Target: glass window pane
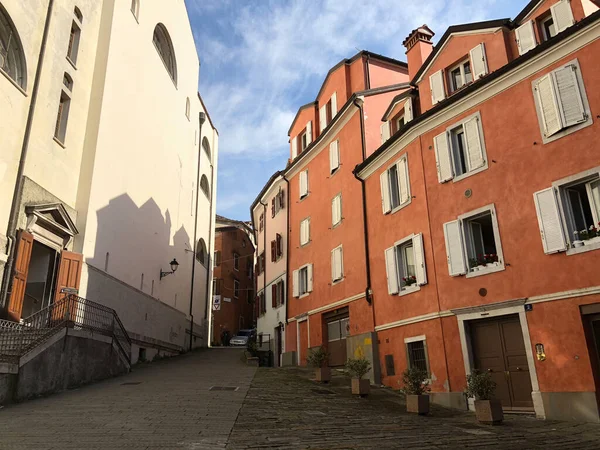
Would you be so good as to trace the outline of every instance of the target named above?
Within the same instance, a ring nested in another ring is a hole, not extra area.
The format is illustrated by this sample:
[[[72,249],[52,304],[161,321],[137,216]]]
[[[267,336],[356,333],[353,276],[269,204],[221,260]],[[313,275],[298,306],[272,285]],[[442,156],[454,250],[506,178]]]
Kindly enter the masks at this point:
[[[473,79],[469,62],[466,62],[464,65],[465,80],[465,84],[473,81]]]
[[[592,196],[591,194],[591,203],[593,211],[593,216],[595,213],[595,221],[594,226],[597,228],[600,224],[598,223],[600,220],[600,179],[590,184]]]
[[[416,342],[412,342],[407,344],[409,360],[410,368],[414,367],[428,372],[424,343],[423,341],[418,341]]]
[[[450,76],[452,91],[459,89],[463,85],[461,71],[460,73],[460,68],[457,68],[452,71],[451,70]]]
[[[340,320],[340,334],[342,338],[345,338],[350,335],[349,330],[349,318],[345,318]]]
[[[328,341],[332,341],[341,339],[340,326],[340,321],[335,321],[327,324],[328,334]]]
[[[400,205],[400,195],[399,190],[398,179],[397,166],[395,165],[388,170],[388,176],[390,188],[390,201],[392,209]]]
[[[406,276],[411,277],[417,276],[416,275],[414,259],[414,252],[413,248],[412,243],[404,247],[403,252],[405,268],[406,272]]]

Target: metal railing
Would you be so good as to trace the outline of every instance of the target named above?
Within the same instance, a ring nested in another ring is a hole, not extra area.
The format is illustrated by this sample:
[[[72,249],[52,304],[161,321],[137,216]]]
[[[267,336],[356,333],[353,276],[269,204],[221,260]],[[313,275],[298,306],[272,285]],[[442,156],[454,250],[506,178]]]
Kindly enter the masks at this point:
[[[81,330],[90,330],[112,337],[127,360],[130,361],[131,351],[131,341],[115,310],[100,304],[75,295],[68,295],[18,323],[0,320],[0,361],[15,362],[23,355],[47,340],[65,327]]]

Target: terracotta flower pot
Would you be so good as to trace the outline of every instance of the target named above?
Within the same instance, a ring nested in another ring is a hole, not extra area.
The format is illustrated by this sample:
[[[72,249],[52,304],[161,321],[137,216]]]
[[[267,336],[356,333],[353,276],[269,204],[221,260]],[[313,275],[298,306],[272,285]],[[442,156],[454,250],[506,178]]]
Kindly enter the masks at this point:
[[[427,395],[407,395],[406,398],[407,412],[414,413],[421,415],[428,415],[430,407],[429,396]]]
[[[330,381],[331,379],[331,371],[329,367],[320,367],[322,368],[317,368],[315,369],[315,373],[316,381],[326,383]]]
[[[481,423],[486,424],[493,425],[497,425],[503,422],[503,412],[502,408],[501,401],[497,399],[492,399],[490,400],[475,400],[475,407],[477,420]]]
[[[370,390],[370,380],[368,379],[364,379],[352,378],[352,393],[355,395],[365,396],[369,394]]]

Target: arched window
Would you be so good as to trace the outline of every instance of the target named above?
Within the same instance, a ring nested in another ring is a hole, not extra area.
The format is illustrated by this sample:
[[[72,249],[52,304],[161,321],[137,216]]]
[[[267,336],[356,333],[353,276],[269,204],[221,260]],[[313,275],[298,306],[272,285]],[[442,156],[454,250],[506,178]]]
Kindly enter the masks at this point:
[[[139,20],[139,16],[140,4],[139,0],[132,0],[131,5],[131,11],[136,19],[137,20]]]
[[[209,159],[211,158],[211,154],[210,145],[208,140],[205,136],[202,141],[202,146],[207,155],[208,155]]]
[[[26,90],[26,70],[25,57],[21,41],[13,22],[0,2],[0,70],[2,71],[22,89]]]
[[[202,175],[200,183],[200,187],[203,192],[210,201],[210,189],[208,179],[206,176],[207,175]]]
[[[190,103],[189,96],[186,100],[186,104],[185,113],[188,120],[190,119],[190,107],[191,109]]]
[[[81,24],[83,21],[83,16],[79,8],[75,6],[74,13],[76,17],[79,21]]]
[[[175,84],[177,83],[177,72],[175,55],[171,39],[164,25],[160,23],[155,26],[153,37],[153,42],[168,72]]]
[[[73,90],[73,80],[71,76],[67,73],[65,72],[63,76],[63,85],[71,91]]]
[[[208,257],[206,244],[203,238],[200,238],[197,243],[196,248],[196,258],[198,262],[204,265],[206,265]]]

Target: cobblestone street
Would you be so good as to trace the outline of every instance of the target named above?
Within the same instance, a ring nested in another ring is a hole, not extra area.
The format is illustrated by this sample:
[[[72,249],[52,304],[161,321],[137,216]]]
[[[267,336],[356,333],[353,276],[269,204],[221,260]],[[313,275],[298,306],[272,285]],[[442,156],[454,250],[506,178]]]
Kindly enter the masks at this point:
[[[0,409],[0,449],[217,449],[274,448],[352,449],[389,448],[431,449],[493,448],[506,449],[600,449],[600,425],[542,421],[526,416],[508,416],[503,426],[495,427],[479,426],[472,414],[434,407],[430,416],[422,417],[406,414],[402,397],[384,389],[374,389],[368,398],[362,399],[351,396],[348,380],[337,375],[330,385],[319,385],[310,380],[310,371],[299,369],[255,369],[240,362],[241,351],[233,349],[213,349],[137,367],[131,374],[74,390]],[[239,388],[235,390],[208,390],[214,386]]]

